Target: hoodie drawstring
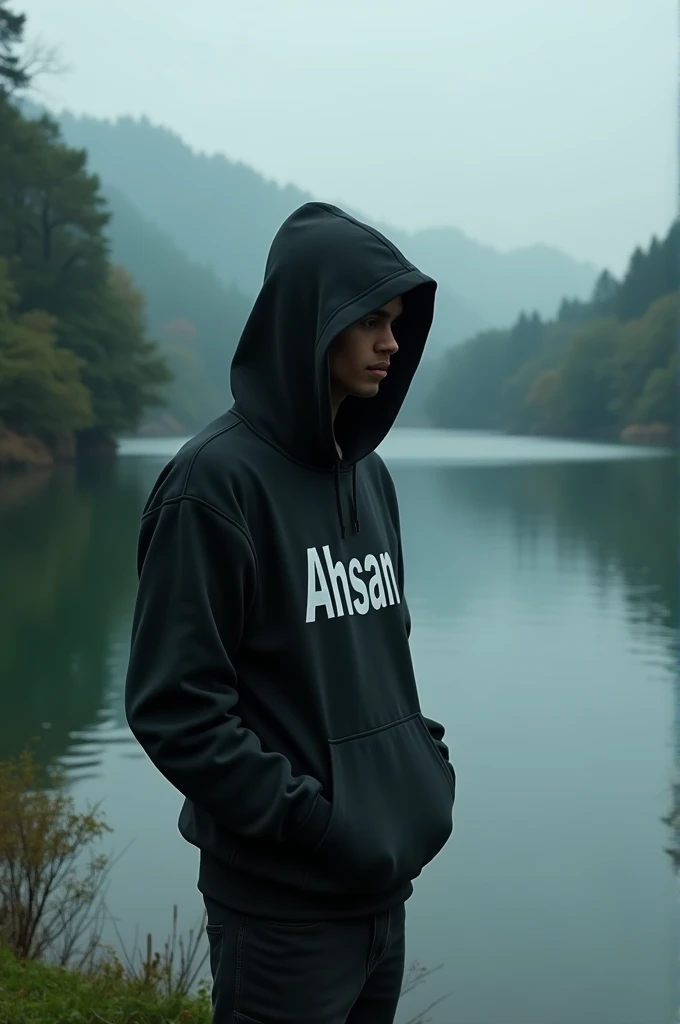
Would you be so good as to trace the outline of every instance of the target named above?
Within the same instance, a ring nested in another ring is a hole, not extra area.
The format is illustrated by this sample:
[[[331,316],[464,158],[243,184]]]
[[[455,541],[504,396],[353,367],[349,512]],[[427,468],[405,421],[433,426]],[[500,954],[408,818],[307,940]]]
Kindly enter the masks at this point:
[[[334,470],[334,478],[337,512],[341,530],[341,536],[344,540],[346,532],[345,529],[344,517],[342,507],[340,487],[340,479],[339,464],[336,459]]]
[[[340,526],[342,540],[346,535],[346,530],[341,497],[340,477],[339,462],[336,461],[334,469],[334,479],[337,513]],[[357,535],[360,531],[360,525],[358,511],[357,488],[357,468],[355,463],[352,467],[352,523],[354,531]]]
[[[355,533],[360,533],[360,525],[358,512],[357,489],[357,468],[355,463],[352,468],[352,500],[353,522]]]

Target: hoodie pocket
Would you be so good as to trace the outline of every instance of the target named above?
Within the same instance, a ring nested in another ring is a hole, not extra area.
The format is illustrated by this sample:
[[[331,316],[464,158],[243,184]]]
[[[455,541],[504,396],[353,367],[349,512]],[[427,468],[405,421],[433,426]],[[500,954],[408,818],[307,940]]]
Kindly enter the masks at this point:
[[[333,788],[333,808],[329,826],[316,852],[313,865],[307,873],[304,886],[311,891],[366,893],[384,891],[414,879],[442,848],[451,834],[454,791],[451,772],[438,751],[419,713],[384,727],[342,739],[329,741]]]

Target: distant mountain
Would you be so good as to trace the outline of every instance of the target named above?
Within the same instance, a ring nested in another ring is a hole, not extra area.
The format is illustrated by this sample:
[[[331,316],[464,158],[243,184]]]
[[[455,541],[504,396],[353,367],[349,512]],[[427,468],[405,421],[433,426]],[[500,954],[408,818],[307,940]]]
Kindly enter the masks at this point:
[[[170,391],[171,413],[191,427],[218,408],[222,397],[228,402],[228,365],[251,302],[260,287],[268,248],[280,224],[297,207],[315,197],[291,185],[282,188],[245,165],[224,157],[195,153],[178,135],[145,119],[121,118],[112,122],[63,113],[55,116],[67,144],[88,150],[89,165],[101,178],[114,216],[110,229],[114,257],[132,273],[147,297],[150,322],[165,352],[171,351],[177,383]],[[578,301],[590,298],[598,270],[545,245],[504,253],[474,241],[455,228],[435,228],[410,234],[376,223],[415,262],[439,281],[436,315],[423,363],[400,417],[400,424],[425,424],[425,400],[439,371],[440,359],[448,349],[486,328],[504,326],[525,310],[536,310],[544,317],[554,316],[565,295]],[[43,111],[30,103],[22,104],[30,117]]]
[[[235,288],[225,286],[212,269],[192,261],[180,250],[171,237],[145,218],[123,194],[110,186],[104,186],[103,192],[113,217],[108,229],[113,260],[128,269],[145,296],[150,332],[158,342],[176,377],[167,394],[168,410],[172,419],[165,419],[164,431],[198,429],[209,419],[220,414],[230,402],[229,379],[229,364],[251,307],[251,301]]]
[[[259,289],[268,248],[279,225],[295,208],[314,197],[293,186],[280,187],[247,166],[220,155],[212,156],[196,153],[176,134],[145,119],[122,118],[114,122],[62,113],[57,118],[68,143],[88,150],[91,167],[109,184],[119,189],[150,219],[166,231],[193,260],[212,266],[223,281],[253,297]],[[438,228],[411,234],[378,224],[424,271],[436,277],[440,284],[436,322],[428,355],[434,355],[485,327],[505,325],[523,310],[536,310],[544,317],[553,316],[564,296],[584,299],[590,296],[599,268],[577,261],[546,245],[504,253],[475,242],[454,228]]]
[[[546,245],[536,245],[503,253],[490,246],[480,244],[456,229],[447,227],[424,230],[412,235],[403,243],[413,261],[448,283],[451,290],[464,297],[467,304],[484,319],[483,327],[496,327],[514,321],[521,311],[537,311],[542,318],[554,317],[564,296],[590,297],[598,272],[594,265],[578,262],[561,251]]]

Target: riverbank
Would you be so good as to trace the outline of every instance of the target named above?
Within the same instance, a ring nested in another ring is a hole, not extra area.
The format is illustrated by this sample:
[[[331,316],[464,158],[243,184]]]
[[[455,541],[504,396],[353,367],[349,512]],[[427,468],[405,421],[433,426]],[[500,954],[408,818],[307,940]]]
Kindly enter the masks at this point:
[[[13,432],[0,429],[0,469],[18,469],[31,467],[42,468],[53,465],[55,461],[55,456],[42,441],[32,436],[22,436]]]
[[[96,459],[112,457],[118,452],[119,441],[108,436],[92,439],[65,439],[59,445],[49,447],[41,440],[33,436],[24,436],[0,429],[0,472],[4,471],[37,469],[72,463],[81,458]],[[600,439],[576,438],[562,438],[557,436],[532,434],[524,435],[500,435],[508,438],[524,436],[528,438],[555,442],[568,441],[586,444],[606,443],[623,447],[663,448],[672,449],[677,448],[677,441],[670,428],[662,424],[630,426],[617,438]],[[147,428],[122,440],[157,441],[176,438],[183,442],[190,433],[182,428],[176,421],[172,420],[160,424],[155,424],[153,428]],[[432,428],[422,427],[422,431],[432,433]],[[451,431],[463,434],[468,432]]]
[[[674,448],[678,445],[671,425],[660,423],[652,423],[650,424],[633,424],[627,427],[621,432],[620,439],[623,443],[650,445],[655,444]]]
[[[503,436],[522,436],[544,438],[548,440],[558,440],[577,441],[587,443],[620,443],[634,445],[676,447],[676,441],[672,427],[664,422],[650,424],[631,424],[617,435],[613,434],[602,437],[589,437],[557,435],[544,433],[507,434]],[[155,439],[168,438],[186,438],[196,432],[188,429],[169,414],[151,421],[138,430],[135,437]],[[416,424],[396,424],[396,428],[409,430],[418,429],[429,431],[436,429],[431,422],[423,422]]]
[[[33,962],[21,963],[9,951],[0,949],[0,1020],[5,1024],[63,1024],[66,1020],[78,1024],[92,1024],[103,1021],[120,1024],[210,1024],[211,1016],[208,990],[205,986],[193,997],[178,995],[165,996],[144,982],[125,978],[113,965],[89,974]]]
[[[109,457],[116,454],[118,442],[110,435],[92,431],[79,435],[70,434],[49,443],[33,435],[24,435],[8,430],[0,425],[0,471],[22,470],[36,468],[42,469],[61,464],[73,463],[80,458],[93,458]]]

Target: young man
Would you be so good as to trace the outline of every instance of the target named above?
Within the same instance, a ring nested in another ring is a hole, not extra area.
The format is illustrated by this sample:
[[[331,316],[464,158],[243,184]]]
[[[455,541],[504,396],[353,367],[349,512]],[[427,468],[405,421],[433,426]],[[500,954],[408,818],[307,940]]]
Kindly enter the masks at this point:
[[[140,579],[126,692],[126,713],[131,729],[157,768],[186,797],[178,823],[182,836],[200,849],[199,884],[208,912],[215,1024],[389,1024],[394,1018],[404,972],[404,905],[422,868],[441,850],[451,834],[455,779],[440,725],[422,716],[411,659],[398,509],[393,482],[376,450],[395,420],[420,360],[433,317],[436,283],[418,271],[385,237],[334,207],[311,202],[294,213],[277,233],[268,258],[265,279],[232,362],[233,407],[182,448],[160,475],[143,513],[138,558]]]

